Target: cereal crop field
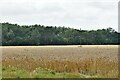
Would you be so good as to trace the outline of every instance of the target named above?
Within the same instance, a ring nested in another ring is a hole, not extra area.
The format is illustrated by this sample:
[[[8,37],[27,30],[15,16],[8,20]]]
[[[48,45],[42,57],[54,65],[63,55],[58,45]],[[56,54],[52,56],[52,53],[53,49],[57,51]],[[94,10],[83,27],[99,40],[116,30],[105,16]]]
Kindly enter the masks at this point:
[[[2,49],[2,57],[3,75],[1,75],[5,78],[16,77],[20,77],[27,78],[25,77],[42,78],[51,78],[56,77],[60,78],[63,77],[68,78],[73,77],[78,78],[76,77],[83,78],[83,77],[86,78],[94,77],[101,78],[117,78],[118,76],[118,45],[81,45],[83,46],[75,45],[71,45],[67,46],[5,46],[1,47]],[[21,76],[20,73],[21,73],[24,72],[25,74]]]

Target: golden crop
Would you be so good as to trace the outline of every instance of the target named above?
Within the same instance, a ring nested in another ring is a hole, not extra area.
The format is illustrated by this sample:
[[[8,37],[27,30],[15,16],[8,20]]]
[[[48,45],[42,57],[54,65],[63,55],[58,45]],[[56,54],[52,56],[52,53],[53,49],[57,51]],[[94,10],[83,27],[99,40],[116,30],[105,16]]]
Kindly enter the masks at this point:
[[[2,61],[2,65],[6,67],[15,67],[19,69],[24,69],[32,71],[40,67],[56,71],[57,72],[64,72],[75,73],[79,73],[92,76],[93,75],[95,75],[103,77],[116,77],[114,78],[118,77],[118,46],[110,45],[112,46],[106,45],[101,46],[99,45],[90,46],[86,45],[87,46],[80,46],[82,47],[74,46],[25,46],[17,47],[19,46],[14,47],[10,46],[11,47],[2,47],[2,53],[3,57]]]

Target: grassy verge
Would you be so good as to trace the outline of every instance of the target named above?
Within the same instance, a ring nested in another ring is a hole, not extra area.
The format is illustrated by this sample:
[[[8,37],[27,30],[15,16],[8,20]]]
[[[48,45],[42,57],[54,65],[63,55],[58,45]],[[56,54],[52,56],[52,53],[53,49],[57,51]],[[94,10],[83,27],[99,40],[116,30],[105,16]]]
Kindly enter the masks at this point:
[[[38,68],[33,71],[21,70],[23,69],[19,70],[21,69],[11,68],[10,67],[8,68],[4,67],[2,70],[3,72],[2,77],[5,78],[88,78],[97,77],[95,76],[87,76],[82,74],[76,73],[64,73],[66,72],[62,73],[57,73],[54,71],[46,69],[40,68]]]

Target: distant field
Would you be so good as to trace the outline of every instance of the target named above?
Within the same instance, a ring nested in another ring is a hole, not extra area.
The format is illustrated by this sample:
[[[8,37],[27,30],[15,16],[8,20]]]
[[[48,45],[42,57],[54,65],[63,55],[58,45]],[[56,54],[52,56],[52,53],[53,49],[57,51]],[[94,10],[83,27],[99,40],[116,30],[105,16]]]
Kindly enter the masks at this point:
[[[16,70],[25,70],[31,73],[32,72],[37,72],[36,70],[39,68],[46,69],[49,71],[53,71],[58,74],[62,74],[56,77],[60,77],[64,75],[62,73],[66,73],[71,74],[72,77],[76,76],[77,74],[77,77],[83,77],[84,74],[86,77],[90,77],[94,76],[101,77],[113,77],[118,77],[118,46],[116,45],[84,45],[80,46],[78,45],[74,45],[70,46],[7,46],[1,47],[2,49],[2,64],[4,69],[3,70],[3,77],[19,77],[17,76],[22,77],[20,76],[21,75],[13,76],[13,74],[5,70],[8,70],[14,67]],[[42,76],[38,75],[40,74],[38,72],[37,77],[41,78]],[[51,76],[47,76],[50,77],[54,77],[57,75],[53,75]],[[66,74],[64,74],[65,77]],[[71,75],[67,76],[70,77],[70,76]],[[28,76],[23,76],[26,77]],[[74,76],[72,76],[73,74]],[[80,76],[81,74],[82,76]],[[16,73],[17,75],[17,72]],[[6,76],[7,75],[9,76]]]

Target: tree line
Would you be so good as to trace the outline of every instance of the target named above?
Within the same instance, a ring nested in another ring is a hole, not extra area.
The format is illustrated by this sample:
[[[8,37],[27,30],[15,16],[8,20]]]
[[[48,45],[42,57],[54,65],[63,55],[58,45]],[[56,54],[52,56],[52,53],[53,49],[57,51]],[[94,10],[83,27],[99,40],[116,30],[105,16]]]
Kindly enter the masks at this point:
[[[0,29],[2,29],[2,45],[5,46],[30,46],[49,45],[80,45],[117,45],[119,44],[119,40],[118,40],[120,33],[119,33],[110,27],[106,29],[90,30],[72,29],[74,28],[64,27],[49,26],[39,25],[23,25],[21,26],[16,24],[4,23],[0,23],[0,25],[2,25]]]

